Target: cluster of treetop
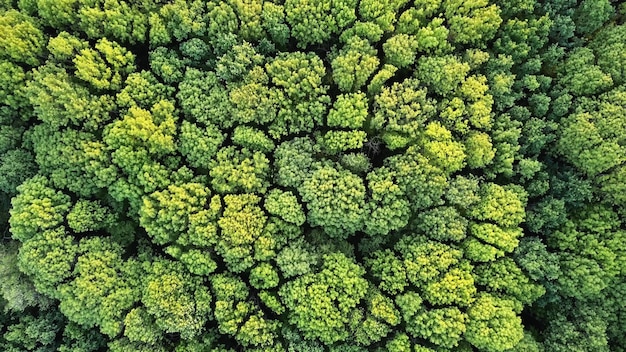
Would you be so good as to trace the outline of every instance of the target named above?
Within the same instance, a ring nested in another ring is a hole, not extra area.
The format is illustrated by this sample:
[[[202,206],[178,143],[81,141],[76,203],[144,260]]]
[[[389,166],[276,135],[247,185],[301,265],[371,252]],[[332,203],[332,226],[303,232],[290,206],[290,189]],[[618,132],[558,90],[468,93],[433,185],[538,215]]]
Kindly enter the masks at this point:
[[[626,350],[626,4],[612,0],[51,0],[0,0],[0,223],[4,234],[0,244],[0,351],[120,352],[203,351],[390,352],[605,352]]]

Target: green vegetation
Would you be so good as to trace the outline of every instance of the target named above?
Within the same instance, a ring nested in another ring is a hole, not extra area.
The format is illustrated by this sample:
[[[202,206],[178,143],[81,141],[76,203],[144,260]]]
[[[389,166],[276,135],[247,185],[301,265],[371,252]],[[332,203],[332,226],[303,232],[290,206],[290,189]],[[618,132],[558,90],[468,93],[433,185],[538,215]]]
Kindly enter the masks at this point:
[[[626,5],[614,0],[172,0],[0,0],[0,281],[0,351],[121,352],[202,351],[301,352],[428,352],[459,351],[510,352],[606,352],[626,349]]]

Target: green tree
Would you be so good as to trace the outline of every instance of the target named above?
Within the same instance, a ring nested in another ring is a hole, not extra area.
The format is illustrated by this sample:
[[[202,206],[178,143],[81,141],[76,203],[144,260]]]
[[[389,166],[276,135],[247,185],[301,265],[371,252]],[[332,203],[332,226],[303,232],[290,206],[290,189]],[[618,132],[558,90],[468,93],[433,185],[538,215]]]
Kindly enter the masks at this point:
[[[299,190],[308,210],[307,215],[307,220],[311,226],[320,226],[330,236],[336,238],[345,238],[362,229],[365,215],[365,187],[362,180],[357,176],[348,171],[337,169],[331,166],[322,166],[313,172],[303,183]]]
[[[78,256],[73,274],[75,278],[69,283],[60,285],[58,289],[60,302],[59,309],[71,321],[87,327],[98,326],[102,333],[111,337],[116,336],[120,333],[123,327],[123,318],[127,312],[140,298],[140,292],[136,288],[139,276],[137,263],[123,261],[121,257],[123,253],[122,248],[104,238],[97,237],[81,240],[78,247]]]
[[[356,36],[350,38],[332,59],[333,80],[342,92],[354,92],[359,90],[367,81],[379,66],[379,60],[377,57],[377,50],[369,44],[367,40],[362,39]]]
[[[320,44],[328,39],[334,34],[338,33],[356,20],[355,7],[356,9],[356,1],[352,0],[317,0],[310,2],[304,2],[300,0],[285,0],[285,6],[286,19],[292,29],[291,34],[298,42],[298,47],[305,48],[311,44]]]
[[[97,130],[110,120],[110,113],[114,108],[113,98],[106,95],[98,96],[90,94],[87,88],[75,83],[72,78],[66,70],[58,66],[48,64],[39,67],[33,74],[33,79],[28,82],[25,89],[25,93],[38,119],[56,128],[63,127],[70,125],[79,126],[87,130]]]
[[[207,124],[207,128],[202,128],[195,124],[187,121],[183,121],[180,127],[180,131],[178,143],[178,149],[185,157],[191,166],[198,168],[208,168],[217,154],[220,147],[225,140],[225,136],[214,124]]]
[[[410,209],[409,204],[403,191],[394,180],[394,175],[387,167],[380,167],[367,174],[367,188],[370,195],[366,205],[364,224],[365,226],[364,232],[370,235],[386,235],[395,230],[403,229],[407,224],[410,216]]]
[[[155,192],[143,199],[143,203],[139,213],[140,217],[140,224],[152,238],[155,243],[162,245],[174,242],[184,233],[188,230],[190,219],[193,215],[202,212],[206,205],[211,194],[209,190],[201,184],[195,183],[189,183],[178,186],[176,185],[171,185],[165,190]],[[204,212],[203,215],[209,215]]]
[[[299,226],[305,223],[306,217],[301,205],[295,195],[289,191],[283,191],[276,189],[269,191],[265,199],[264,206],[269,214],[279,217],[285,221]]]
[[[428,119],[433,117],[436,112],[436,108],[433,101],[427,97],[427,90],[420,86],[420,82],[415,79],[407,79],[400,83],[395,83],[390,87],[383,88],[382,92],[375,97],[375,114],[369,123],[371,128],[377,130],[383,129],[382,139],[390,149],[399,149],[415,143],[426,123]]]
[[[238,149],[234,147],[226,147],[219,150],[214,159],[207,164],[212,178],[211,184],[217,193],[233,193],[237,192],[260,193],[265,193],[268,187],[269,161],[263,153],[259,152],[254,152],[247,149]]]
[[[149,18],[150,29],[149,34],[151,47],[167,44],[174,40],[181,41],[191,36],[201,36],[205,33],[206,27],[206,23],[204,19],[204,14],[205,8],[204,3],[197,1],[176,0],[172,3],[166,4],[160,7],[159,11],[151,14]]]
[[[484,0],[465,2],[467,1],[450,0],[443,3],[443,8],[447,19],[455,42],[462,44],[484,45],[488,41],[493,38],[502,22],[500,15],[500,10],[495,4],[489,5],[488,1]]]
[[[25,182],[17,188],[18,194],[12,201],[12,207],[10,211],[10,230],[13,238],[22,242],[26,242],[38,234],[42,233],[47,230],[52,230],[59,227],[63,224],[66,215],[69,211],[71,207],[71,198],[67,195],[50,187],[49,180],[42,176],[35,176]]]
[[[186,272],[180,263],[162,259],[153,261],[147,275],[144,279],[144,287],[141,300],[149,314],[154,317],[156,325],[163,331],[169,333],[180,333],[181,338],[190,339],[198,337],[204,330],[204,326],[212,309],[211,304],[213,297],[209,289],[203,283],[203,279],[193,276]],[[173,301],[171,297],[178,297]]]
[[[313,158],[316,153],[319,152],[319,146],[313,143],[312,139],[306,138],[298,137],[291,140],[281,143],[276,149],[274,153],[274,166],[276,170],[276,180],[277,184],[287,187],[299,188],[312,172]]]
[[[0,58],[10,60],[19,63],[23,63],[32,66],[38,65],[44,52],[45,39],[43,33],[35,19],[21,12],[14,10],[9,10],[2,13],[0,17],[0,53]]]
[[[485,294],[478,298],[474,304],[467,311],[468,318],[467,330],[465,334],[466,339],[475,347],[489,351],[503,351],[515,347],[524,336],[521,320],[515,313],[513,309],[513,305],[510,301],[499,299],[491,295]]]
[[[64,228],[60,227],[59,228],[41,231],[27,241],[23,242],[18,255],[18,263],[20,270],[30,277],[37,291],[42,294],[52,298],[59,298],[58,287],[61,283],[68,279],[72,276],[72,271],[78,251],[78,246]]]
[[[214,124],[222,128],[226,128],[231,127],[234,121],[230,117],[232,108],[228,96],[228,91],[220,83],[215,73],[210,71],[205,72],[192,68],[188,68],[185,72],[184,79],[180,82],[178,92],[176,96],[184,114],[192,122],[196,122],[206,124]]]
[[[330,98],[327,94],[329,87],[323,84],[323,78],[326,74],[324,63],[317,55],[310,53],[296,52],[292,53],[282,53],[266,64],[265,68],[271,82],[278,88],[272,92],[279,103],[279,109],[275,120],[269,127],[269,133],[272,138],[277,139],[281,136],[313,131],[314,127],[322,124],[327,113],[327,108],[330,103]]]
[[[95,50],[89,48],[80,50],[79,54],[73,59],[76,69],[75,76],[89,83],[96,89],[102,89],[119,90],[126,75],[131,73],[135,70],[134,63],[135,58],[133,54],[125,49],[115,42],[111,42],[103,38],[95,46]]]
[[[42,124],[35,127],[30,130],[36,162],[41,173],[48,176],[52,184],[59,189],[66,189],[82,196],[92,195],[114,182],[118,175],[119,171],[117,167],[111,163],[111,156],[103,144],[94,134],[70,129],[66,129],[62,131],[56,131],[46,124]]]
[[[417,77],[426,85],[435,92],[440,95],[445,96],[449,93],[457,88],[465,79],[470,69],[469,64],[462,62],[457,58],[450,55],[440,57],[434,57],[424,56],[418,60]]]
[[[258,204],[261,199],[257,196],[253,194],[239,194],[237,195],[228,195],[224,196],[225,207],[222,215],[218,222],[221,232],[221,236],[216,247],[217,252],[221,255],[231,271],[238,272],[244,271],[253,265],[254,261],[253,255],[253,245],[261,235],[268,218]]]
[[[149,71],[143,70],[140,72],[136,72],[129,74],[122,89],[116,96],[116,101],[118,106],[127,108],[135,106],[144,109],[148,109],[157,103],[162,100],[172,100],[173,92],[173,88],[160,83],[154,75]]]
[[[351,312],[360,302],[364,298],[369,283],[362,277],[365,271],[358,265],[341,253],[334,253],[323,256],[323,265],[319,272],[301,276],[281,287],[279,294],[289,310],[289,320],[299,328],[307,339],[320,339],[323,343],[328,344],[345,340],[349,335],[347,328]]]
[[[368,116],[368,104],[365,93],[350,93],[338,95],[333,104],[333,108],[329,111],[326,123],[327,127],[336,127],[357,129],[362,128]]]
[[[413,64],[416,56],[416,51],[419,45],[419,41],[415,37],[404,34],[398,34],[388,39],[383,45],[383,50],[385,54],[385,58],[387,63],[399,68],[402,68]]]
[[[409,1],[401,0],[390,0],[381,2],[371,1],[364,1],[359,3],[359,13],[362,18],[367,21],[370,21],[376,24],[385,32],[392,32],[394,29],[394,25],[397,19],[395,14]]]

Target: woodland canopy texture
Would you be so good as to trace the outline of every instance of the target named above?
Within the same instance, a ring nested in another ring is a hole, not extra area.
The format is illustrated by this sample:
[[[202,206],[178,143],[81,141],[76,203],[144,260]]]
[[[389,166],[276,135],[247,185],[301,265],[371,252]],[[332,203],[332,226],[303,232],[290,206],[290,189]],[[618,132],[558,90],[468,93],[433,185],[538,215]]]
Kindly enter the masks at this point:
[[[626,349],[626,3],[607,0],[0,0],[0,299],[0,351],[157,352],[165,351],[342,352],[606,352]]]

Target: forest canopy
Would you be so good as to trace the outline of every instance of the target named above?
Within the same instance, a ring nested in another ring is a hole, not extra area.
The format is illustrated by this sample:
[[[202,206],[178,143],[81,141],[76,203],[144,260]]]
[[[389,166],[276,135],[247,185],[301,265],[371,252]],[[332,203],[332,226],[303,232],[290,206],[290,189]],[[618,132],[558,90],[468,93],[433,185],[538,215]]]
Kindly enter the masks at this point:
[[[613,0],[138,0],[0,0],[0,226],[0,351],[122,352],[149,351],[435,352],[452,351],[517,352],[602,352],[626,350],[626,4]]]

